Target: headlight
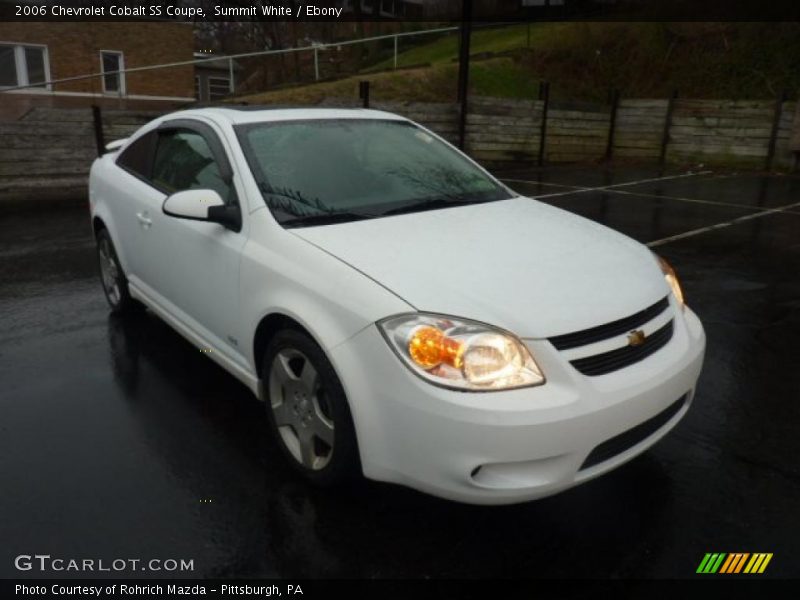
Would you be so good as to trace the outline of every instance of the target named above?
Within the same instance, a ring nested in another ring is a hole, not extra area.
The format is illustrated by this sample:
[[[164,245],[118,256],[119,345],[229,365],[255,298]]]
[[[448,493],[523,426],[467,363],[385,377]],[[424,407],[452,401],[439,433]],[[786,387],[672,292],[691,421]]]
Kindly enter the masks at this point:
[[[683,309],[685,306],[684,296],[676,273],[670,264],[663,258],[657,255],[655,255],[659,263],[660,268],[664,274],[666,281],[679,304]]]
[[[481,391],[506,389],[539,385],[545,382],[544,376],[525,345],[517,338],[505,332],[480,323],[438,315],[410,314],[388,318],[378,323],[379,328],[390,345],[410,369],[423,378],[438,385],[462,390]]]

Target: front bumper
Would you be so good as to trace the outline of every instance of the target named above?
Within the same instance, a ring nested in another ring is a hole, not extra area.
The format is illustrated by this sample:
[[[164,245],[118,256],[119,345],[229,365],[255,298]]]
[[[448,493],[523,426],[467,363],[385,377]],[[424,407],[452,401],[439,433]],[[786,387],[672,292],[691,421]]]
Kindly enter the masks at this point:
[[[692,311],[675,309],[675,334],[668,344],[646,359],[615,372],[591,378],[581,374],[546,340],[525,340],[548,379],[543,386],[498,392],[463,392],[437,387],[414,375],[396,356],[373,325],[329,352],[347,393],[355,423],[364,474],[369,478],[402,484],[444,498],[476,504],[501,504],[519,502],[550,495],[605,473],[643,452],[676,425],[690,406],[704,357],[705,337],[701,323]]]

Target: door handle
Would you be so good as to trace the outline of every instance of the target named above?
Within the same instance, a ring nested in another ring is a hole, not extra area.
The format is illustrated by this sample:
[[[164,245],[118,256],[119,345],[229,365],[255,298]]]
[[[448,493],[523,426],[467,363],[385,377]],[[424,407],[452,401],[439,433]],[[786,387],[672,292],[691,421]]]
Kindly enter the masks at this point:
[[[152,224],[152,220],[148,216],[148,212],[140,212],[135,214],[140,223],[144,228],[149,228]]]

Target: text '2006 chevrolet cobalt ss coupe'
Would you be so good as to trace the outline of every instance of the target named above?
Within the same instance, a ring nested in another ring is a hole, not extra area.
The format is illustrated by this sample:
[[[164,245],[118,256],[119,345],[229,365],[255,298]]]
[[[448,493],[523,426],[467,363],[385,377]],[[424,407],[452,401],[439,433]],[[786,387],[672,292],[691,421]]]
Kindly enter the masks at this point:
[[[445,498],[480,504],[513,503],[553,494],[611,470],[647,449],[676,425],[689,408],[703,361],[705,338],[701,322],[686,305],[672,267],[641,244],[584,218],[514,193],[437,135],[400,116],[372,110],[207,108],[174,113],[155,120],[96,160],[90,175],[90,204],[104,290],[113,311],[122,313],[145,304],[265,401],[273,435],[290,462],[310,480],[327,485],[357,475],[402,484]]]

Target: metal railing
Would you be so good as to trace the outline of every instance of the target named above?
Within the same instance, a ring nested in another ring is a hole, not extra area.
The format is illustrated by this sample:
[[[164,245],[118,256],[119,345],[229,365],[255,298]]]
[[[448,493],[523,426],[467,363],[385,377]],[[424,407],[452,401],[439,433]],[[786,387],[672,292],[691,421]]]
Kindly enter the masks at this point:
[[[241,53],[224,56],[219,56],[145,66],[135,67],[56,79],[49,79],[43,82],[4,88],[0,89],[0,92],[12,92],[27,89],[41,89],[44,85],[47,89],[56,84],[80,81],[108,76],[193,65],[200,65],[211,62],[228,61],[229,71],[232,75],[234,71],[234,61],[238,59],[313,51],[314,61],[315,81],[319,81],[320,77],[319,66],[319,52],[332,48],[384,40],[393,39],[393,69],[398,68],[398,45],[399,39],[415,36],[457,32],[458,26],[447,27],[415,31],[395,33],[327,43],[315,43],[307,46]],[[124,98],[127,94],[120,90],[119,96]],[[233,85],[233,77],[230,84]]]

